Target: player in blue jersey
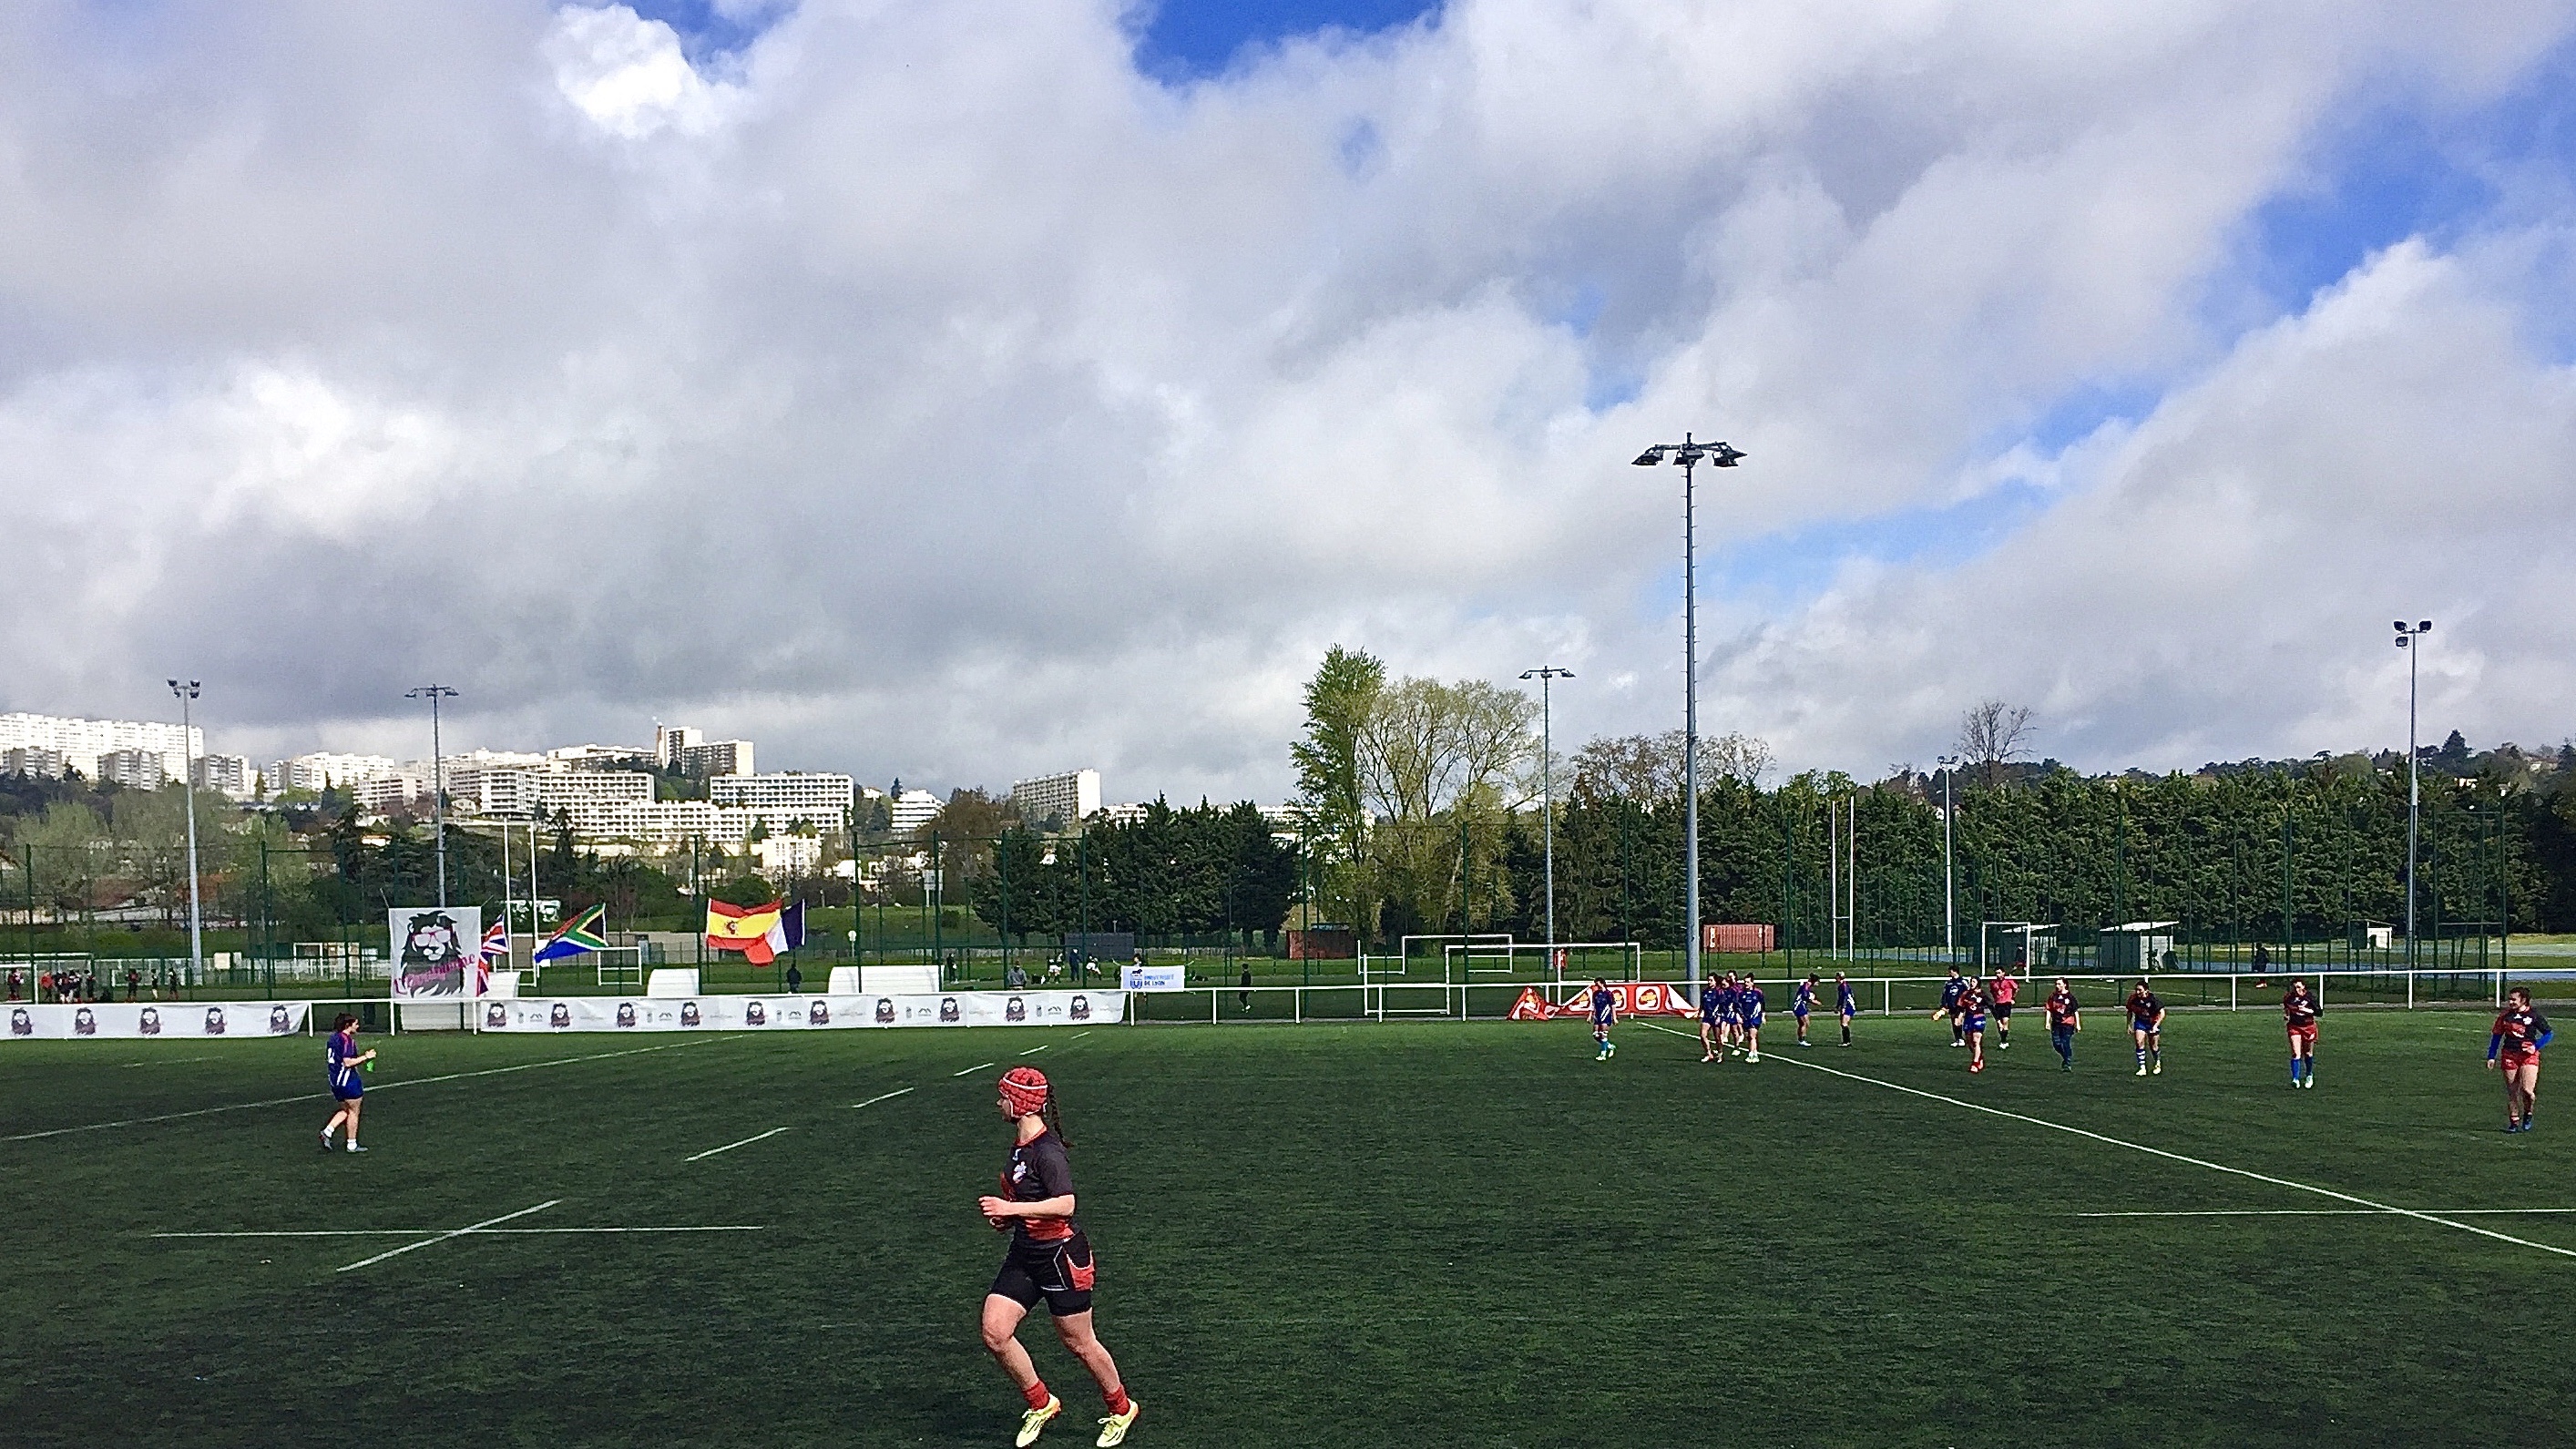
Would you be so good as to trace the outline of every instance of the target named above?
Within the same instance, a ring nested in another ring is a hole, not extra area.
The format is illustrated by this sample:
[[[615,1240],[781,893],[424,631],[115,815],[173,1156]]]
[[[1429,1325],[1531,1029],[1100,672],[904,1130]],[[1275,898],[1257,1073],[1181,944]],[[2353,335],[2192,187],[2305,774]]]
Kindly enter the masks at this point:
[[[1853,1039],[1853,1024],[1858,1011],[1855,991],[1846,974],[1837,973],[1837,1002],[1836,1009],[1839,1020],[1841,1035],[1839,1045],[1843,1047],[1851,1046]]]
[[[1969,982],[1960,991],[1956,1006],[1958,1027],[1972,1053],[1968,1071],[1980,1074],[1985,1068],[1984,1050],[1988,1005],[1983,993],[1975,983]]]
[[[1601,978],[1595,978],[1589,996],[1589,1008],[1593,1035],[1596,1042],[1596,1061],[1607,1061],[1616,1051],[1611,1039],[1611,1029],[1616,1019],[1616,996]]]
[[[1811,974],[1797,985],[1793,998],[1792,1008],[1795,1021],[1798,1045],[1803,1048],[1811,1048],[1813,1044],[1808,1035],[1809,1017],[1816,1005],[1818,981],[1817,975]]]
[[[1700,1042],[1703,1046],[1703,1063],[1720,1061],[1724,1047],[1721,1022],[1723,995],[1716,980],[1702,983],[1698,1005]]]
[[[1959,1002],[1963,993],[1969,989],[1969,984],[1963,977],[1959,969],[1953,965],[1941,989],[1940,1004],[1930,1015],[1936,1020],[1946,1016],[1949,1020],[1953,1036],[1951,1046],[1955,1048],[1966,1046],[1960,1019]]]
[[[345,1120],[347,1128],[346,1151],[353,1153],[368,1151],[357,1141],[364,1086],[359,1073],[378,1054],[372,1049],[359,1053],[355,1041],[358,1030],[358,1017],[345,1011],[338,1016],[326,1044],[326,1081],[337,1106],[319,1134],[322,1151],[333,1151],[333,1134]]]
[[[1748,974],[1742,981],[1738,994],[1738,1008],[1746,1045],[1745,1060],[1749,1063],[1759,1063],[1759,1032],[1764,1022],[1765,997],[1755,980]]]

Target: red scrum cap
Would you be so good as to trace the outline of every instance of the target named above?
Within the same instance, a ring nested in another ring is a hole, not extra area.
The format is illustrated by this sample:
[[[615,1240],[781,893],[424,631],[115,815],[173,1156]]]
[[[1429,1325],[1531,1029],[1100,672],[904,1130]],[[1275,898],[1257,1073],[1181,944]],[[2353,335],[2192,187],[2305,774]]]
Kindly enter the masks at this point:
[[[1048,1079],[1034,1067],[1017,1066],[1004,1073],[999,1082],[1000,1094],[1016,1113],[1023,1116],[1036,1114],[1045,1107],[1050,1093]]]

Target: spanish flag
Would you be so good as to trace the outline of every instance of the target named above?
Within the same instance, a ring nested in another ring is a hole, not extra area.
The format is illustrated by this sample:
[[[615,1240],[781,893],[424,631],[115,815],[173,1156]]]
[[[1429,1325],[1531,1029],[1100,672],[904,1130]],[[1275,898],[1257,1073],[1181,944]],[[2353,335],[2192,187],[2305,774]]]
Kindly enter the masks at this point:
[[[751,965],[768,965],[775,959],[774,941],[781,935],[782,899],[756,907],[737,906],[710,900],[707,906],[705,941],[709,949],[742,952]]]

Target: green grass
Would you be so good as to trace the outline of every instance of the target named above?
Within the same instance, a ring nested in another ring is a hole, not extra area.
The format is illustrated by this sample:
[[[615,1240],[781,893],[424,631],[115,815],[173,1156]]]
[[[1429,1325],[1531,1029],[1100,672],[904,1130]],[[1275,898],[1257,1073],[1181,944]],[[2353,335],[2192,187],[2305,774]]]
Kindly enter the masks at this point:
[[[0,1144],[0,1214],[11,1243],[0,1295],[0,1440],[31,1444],[988,1445],[1007,1443],[1019,1402],[976,1344],[973,1319],[1000,1248],[972,1211],[1007,1149],[985,1069],[1027,1050],[1060,1082],[1086,1219],[1103,1263],[1098,1325],[1147,1411],[1131,1443],[1146,1445],[2512,1445],[2562,1442],[2576,1389],[2576,1260],[2403,1216],[2079,1218],[2081,1211],[2338,1208],[2351,1205],[1880,1086],[1892,1083],[2409,1209],[2576,1207],[2576,1117],[2505,1137],[2478,1013],[2330,1015],[2318,1090],[2292,1094],[2265,1014],[2177,1016],[2164,1076],[2139,1081],[2107,1013],[2093,1017],[2074,1075],[2060,1074],[2035,1021],[1982,1078],[1922,1019],[1864,1019],[1858,1048],[1796,1051],[1780,1016],[1763,1065],[1701,1066],[1695,1042],[1624,1024],[1615,1061],[1596,1066],[1579,1023],[1136,1028],[385,1040],[361,1159],[312,1149],[324,1104],[301,1102]],[[316,1091],[319,1041],[222,1043],[10,1043],[0,1054],[0,1137]],[[151,1239],[157,1229],[456,1228],[558,1198],[513,1226],[764,1224],[757,1235],[460,1237],[344,1274],[334,1270],[410,1238]],[[1044,1443],[1084,1444],[1097,1398],[1040,1322],[1027,1341],[1072,1411]],[[2576,1249],[2576,1216],[2461,1218],[2529,1241]],[[782,1124],[790,1132],[691,1164],[683,1158]],[[445,1083],[423,1077],[544,1063]]]

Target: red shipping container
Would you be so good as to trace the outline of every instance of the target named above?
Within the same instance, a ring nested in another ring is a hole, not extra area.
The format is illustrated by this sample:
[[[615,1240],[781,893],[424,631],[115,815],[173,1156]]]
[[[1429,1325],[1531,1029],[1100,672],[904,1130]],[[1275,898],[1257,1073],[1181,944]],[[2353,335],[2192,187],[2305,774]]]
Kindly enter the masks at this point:
[[[1709,953],[1766,953],[1775,949],[1775,926],[1768,924],[1735,924],[1703,923],[1703,951]]]

